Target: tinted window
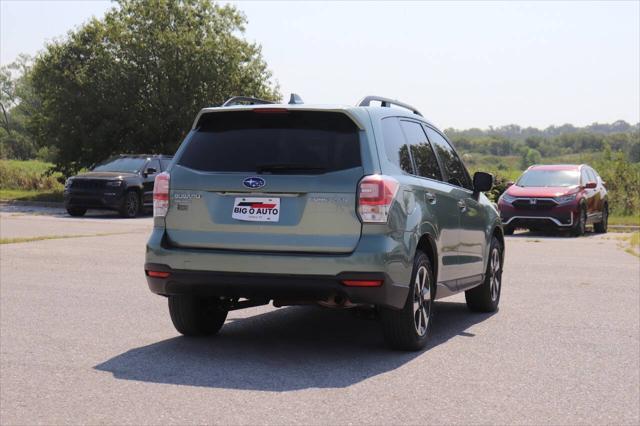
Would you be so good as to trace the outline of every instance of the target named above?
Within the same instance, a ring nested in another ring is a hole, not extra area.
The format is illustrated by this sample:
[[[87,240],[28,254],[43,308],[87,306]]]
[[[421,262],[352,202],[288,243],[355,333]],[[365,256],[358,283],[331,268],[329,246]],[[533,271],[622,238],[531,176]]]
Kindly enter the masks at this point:
[[[160,159],[160,161],[162,168],[163,171],[167,169],[172,160],[170,159]]]
[[[407,121],[401,121],[401,125],[411,149],[411,154],[414,160],[417,174],[424,177],[438,180],[442,180],[441,172],[435,155],[423,129],[421,125],[415,122]]]
[[[152,168],[156,170],[156,172],[160,172],[160,164],[158,160],[156,159],[152,159],[154,160],[150,160],[146,166],[146,169]]]
[[[587,169],[588,180],[594,182],[598,182],[597,176],[594,170],[587,168],[586,171]]]
[[[117,157],[116,158],[112,158],[98,165],[92,169],[93,171],[106,172],[128,172],[132,173],[139,172],[146,163],[146,158]]]
[[[315,174],[353,168],[361,165],[358,130],[355,124],[344,114],[306,111],[271,112],[239,111],[204,114],[183,153],[177,163],[196,170],[226,172],[309,173]]]
[[[432,129],[427,127],[426,129],[429,140],[435,149],[440,159],[446,174],[448,183],[464,187],[468,189],[472,189],[470,180],[467,172],[462,162],[447,140],[437,132]]]
[[[567,187],[577,185],[579,184],[580,174],[577,170],[558,170],[532,169],[525,172],[518,180],[516,184],[521,187]]]
[[[405,172],[410,174],[414,174],[413,168],[407,144],[403,132],[397,119],[393,117],[382,119],[382,126],[385,150],[388,160]]]

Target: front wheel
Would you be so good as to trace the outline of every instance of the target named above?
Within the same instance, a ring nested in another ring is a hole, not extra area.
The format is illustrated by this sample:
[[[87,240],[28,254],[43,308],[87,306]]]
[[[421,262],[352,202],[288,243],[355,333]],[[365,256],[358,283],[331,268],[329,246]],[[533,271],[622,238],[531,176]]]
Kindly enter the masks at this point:
[[[501,291],[503,264],[503,247],[496,237],[493,237],[490,248],[490,254],[488,262],[484,281],[481,285],[465,291],[465,297],[468,308],[473,311],[482,312],[495,312],[498,308]]]
[[[426,345],[431,328],[431,322],[433,306],[434,280],[431,264],[428,257],[423,252],[417,252],[415,257],[409,294],[403,310],[397,310],[386,308],[381,310],[381,317],[385,339],[389,346],[395,349],[413,351],[420,350]]]
[[[74,207],[69,207],[66,209],[69,215],[75,217],[79,217],[84,216],[87,210],[86,208]]]
[[[228,311],[221,306],[218,299],[214,298],[204,298],[192,296],[169,296],[168,303],[171,319],[177,331],[186,336],[206,336],[216,334],[224,324]]]
[[[584,235],[586,231],[586,227],[587,215],[585,207],[580,207],[577,220],[572,230],[573,236],[578,237]]]
[[[129,190],[125,195],[124,201],[122,206],[120,210],[120,216],[127,218],[134,218],[139,214],[140,210],[140,198],[138,194],[135,190]]]

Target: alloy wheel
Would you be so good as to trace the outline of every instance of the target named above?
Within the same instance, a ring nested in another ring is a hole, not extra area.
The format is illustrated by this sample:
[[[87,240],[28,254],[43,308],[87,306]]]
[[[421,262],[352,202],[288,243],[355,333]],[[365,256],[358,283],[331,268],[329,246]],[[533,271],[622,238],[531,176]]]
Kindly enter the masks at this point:
[[[126,201],[126,210],[129,217],[133,217],[137,215],[138,209],[138,199],[137,195],[133,192],[132,192],[128,194]]]
[[[431,306],[431,296],[430,281],[427,268],[425,266],[421,266],[416,273],[414,285],[413,304],[414,323],[416,331],[420,337],[425,335],[429,326]]]
[[[500,292],[501,278],[501,263],[500,254],[498,248],[494,248],[492,251],[490,261],[490,271],[489,269],[490,277],[490,292],[492,301],[496,301],[498,297]]]

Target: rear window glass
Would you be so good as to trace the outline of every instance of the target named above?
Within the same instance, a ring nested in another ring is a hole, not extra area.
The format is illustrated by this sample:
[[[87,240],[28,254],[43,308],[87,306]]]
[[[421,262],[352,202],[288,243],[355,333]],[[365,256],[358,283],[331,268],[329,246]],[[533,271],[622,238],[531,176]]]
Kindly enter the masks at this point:
[[[261,113],[253,111],[207,113],[201,117],[196,130],[178,161],[180,165],[201,171],[220,172],[241,172],[311,174],[317,174],[353,168],[361,165],[358,129],[353,121],[343,114],[330,112],[292,111],[281,113]]]

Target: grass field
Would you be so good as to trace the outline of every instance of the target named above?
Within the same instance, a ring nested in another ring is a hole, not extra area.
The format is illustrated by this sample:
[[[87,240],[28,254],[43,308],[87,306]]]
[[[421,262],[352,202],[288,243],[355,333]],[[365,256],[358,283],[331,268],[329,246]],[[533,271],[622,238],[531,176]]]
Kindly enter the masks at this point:
[[[11,160],[0,160],[0,189],[40,190],[62,190],[64,185],[58,181],[62,176],[58,173],[51,173],[48,171],[52,168],[53,164],[34,160],[29,161]]]
[[[636,215],[637,216],[617,216],[613,215],[609,217],[609,225],[625,225],[640,226],[640,216]]]
[[[0,189],[0,201],[29,201],[52,202],[63,202],[63,195],[62,190],[31,190],[9,189]]]

